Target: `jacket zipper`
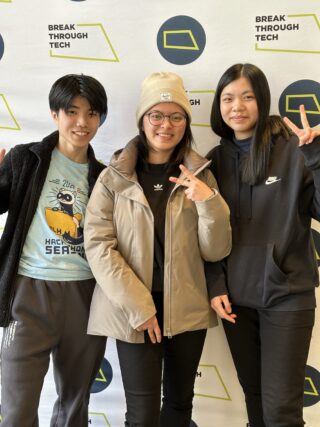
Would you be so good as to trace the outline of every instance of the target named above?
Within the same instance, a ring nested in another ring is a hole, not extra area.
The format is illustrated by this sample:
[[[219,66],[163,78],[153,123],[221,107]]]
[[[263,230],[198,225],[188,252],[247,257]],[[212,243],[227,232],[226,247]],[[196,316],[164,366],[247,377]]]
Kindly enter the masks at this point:
[[[172,303],[171,299],[172,299],[171,287],[172,279],[171,281],[172,267],[172,235],[173,237],[172,228],[172,214],[171,201],[172,195],[181,185],[176,185],[173,189],[169,197],[167,205],[169,208],[169,237],[170,241],[169,250],[170,251],[169,256],[170,261],[169,265],[169,269],[168,298],[168,326],[166,330],[167,336],[170,340],[172,337],[171,322],[172,314],[171,309],[172,311]],[[209,166],[211,161],[207,162],[192,173],[194,176],[198,175],[202,170]]]
[[[169,270],[168,297],[168,326],[166,330],[167,336],[170,340],[172,338],[171,323],[171,297],[172,299],[171,291],[171,287],[172,279],[171,281],[172,263],[172,213],[171,202],[170,198],[168,203],[169,207],[169,222],[170,220],[169,227],[169,257],[170,261],[169,266]],[[169,197],[171,198],[171,194]]]
[[[16,276],[18,272],[19,264],[24,245],[28,231],[30,227],[33,216],[30,221],[30,213],[29,216],[27,211],[27,215],[24,228],[23,231],[21,243],[19,250],[18,260],[15,273],[13,276],[14,277]],[[13,285],[12,284],[10,292],[8,310],[5,321],[8,325],[11,319],[11,314],[13,302],[15,294],[15,290]],[[41,160],[40,160],[37,166],[33,180],[32,186],[31,197],[31,202],[33,202],[29,204],[29,208],[30,210],[30,206],[34,203],[35,199],[35,191],[36,179],[38,172],[40,168]]]

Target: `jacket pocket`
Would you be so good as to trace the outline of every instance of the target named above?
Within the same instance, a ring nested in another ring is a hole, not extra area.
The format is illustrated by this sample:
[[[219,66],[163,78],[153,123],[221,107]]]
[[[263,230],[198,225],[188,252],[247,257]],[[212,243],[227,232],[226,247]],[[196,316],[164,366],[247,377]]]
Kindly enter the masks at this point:
[[[245,306],[260,308],[266,307],[272,304],[275,299],[288,294],[289,290],[286,274],[279,268],[274,259],[274,244],[268,244],[260,246],[234,246],[227,262],[227,270],[228,286],[233,303]]]
[[[284,296],[289,294],[290,291],[287,279],[287,275],[283,272],[277,264],[274,259],[274,244],[268,244],[266,250],[266,264],[264,274],[263,299],[263,306],[266,307],[270,306],[278,299]]]

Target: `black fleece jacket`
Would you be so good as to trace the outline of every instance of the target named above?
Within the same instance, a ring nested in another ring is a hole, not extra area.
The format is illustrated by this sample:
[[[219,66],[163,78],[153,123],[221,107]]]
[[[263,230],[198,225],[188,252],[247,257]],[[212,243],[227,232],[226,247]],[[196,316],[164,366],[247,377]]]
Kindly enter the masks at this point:
[[[58,141],[59,134],[57,130],[39,142],[18,145],[11,149],[0,164],[0,214],[9,212],[0,242],[0,326],[7,326],[10,320],[12,302],[14,293],[13,284],[17,271],[20,257],[27,234],[37,207],[39,198],[42,190],[51,160],[51,154]],[[93,150],[90,145],[88,151],[89,164],[88,181],[90,194],[98,176],[105,166],[96,160]]]
[[[223,264],[224,273],[217,282],[215,296],[227,293],[234,304],[260,309],[291,311],[314,308],[315,304],[315,288],[319,283],[316,255],[311,231],[311,218],[320,219],[320,138],[315,139],[313,143],[299,148],[296,136],[287,141],[280,138],[271,143],[271,152],[267,179],[258,185],[250,186],[241,181],[239,172],[241,157],[245,154],[231,141],[222,138],[221,144],[208,153],[207,157],[212,160],[211,168],[216,178],[221,194],[230,207],[233,245],[231,253]]]

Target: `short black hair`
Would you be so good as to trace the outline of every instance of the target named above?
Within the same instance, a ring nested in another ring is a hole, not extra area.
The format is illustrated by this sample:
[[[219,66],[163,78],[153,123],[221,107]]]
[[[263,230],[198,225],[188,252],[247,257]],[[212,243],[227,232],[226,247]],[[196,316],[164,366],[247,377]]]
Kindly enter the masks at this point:
[[[86,99],[89,103],[91,108],[99,113],[101,118],[101,124],[105,119],[108,111],[107,100],[107,96],[104,88],[100,82],[94,78],[90,76],[82,74],[70,74],[60,77],[52,86],[49,95],[49,104],[51,111],[57,112],[61,109],[67,111],[70,107],[74,98],[80,96]]]

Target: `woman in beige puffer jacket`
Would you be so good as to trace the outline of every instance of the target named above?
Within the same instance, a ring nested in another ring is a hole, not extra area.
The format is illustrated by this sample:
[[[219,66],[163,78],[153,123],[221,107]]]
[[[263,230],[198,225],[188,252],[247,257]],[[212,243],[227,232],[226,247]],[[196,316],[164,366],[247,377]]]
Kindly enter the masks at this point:
[[[154,73],[143,82],[141,97],[137,113],[137,121],[140,132],[125,148],[115,153],[108,168],[101,174],[95,186],[87,208],[85,230],[85,244],[87,257],[97,282],[91,306],[88,334],[116,337],[120,364],[127,401],[126,426],[157,427],[186,427],[190,425],[194,382],[207,328],[217,324],[216,317],[210,307],[204,271],[204,261],[217,261],[228,255],[231,248],[231,235],[228,207],[218,192],[215,179],[207,167],[208,161],[191,149],[192,137],[190,126],[191,108],[180,77],[172,73]],[[163,381],[163,403],[160,416],[162,361],[164,362]]]

